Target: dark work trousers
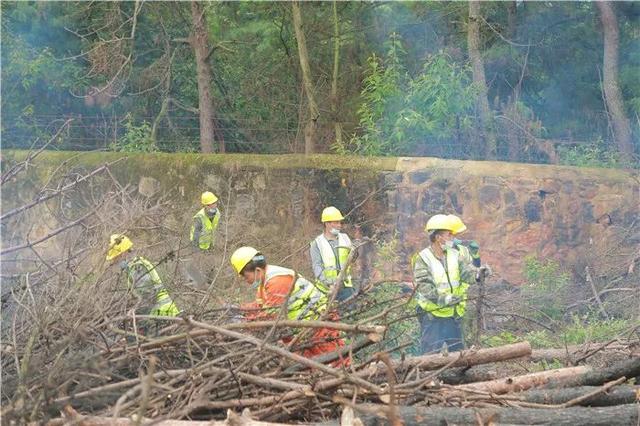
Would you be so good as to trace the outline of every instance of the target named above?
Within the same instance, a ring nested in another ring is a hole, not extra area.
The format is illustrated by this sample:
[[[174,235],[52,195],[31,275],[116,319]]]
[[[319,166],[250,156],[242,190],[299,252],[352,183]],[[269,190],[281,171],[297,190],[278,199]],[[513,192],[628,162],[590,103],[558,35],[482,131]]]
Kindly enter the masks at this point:
[[[342,284],[341,287],[338,292],[335,298],[339,301],[343,301],[355,294],[355,288],[353,287],[346,287]]]
[[[417,312],[421,330],[421,338],[420,343],[422,354],[437,352],[441,350],[445,342],[449,351],[458,351],[464,349],[464,343],[462,333],[460,317],[452,317],[444,318],[436,317],[426,312],[417,306]]]

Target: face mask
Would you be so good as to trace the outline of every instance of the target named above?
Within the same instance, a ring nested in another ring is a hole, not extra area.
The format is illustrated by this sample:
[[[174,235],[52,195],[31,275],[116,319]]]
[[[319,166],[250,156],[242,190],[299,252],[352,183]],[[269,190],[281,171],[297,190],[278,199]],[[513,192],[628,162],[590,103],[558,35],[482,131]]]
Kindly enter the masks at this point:
[[[123,260],[119,262],[119,265],[120,269],[124,271],[125,270],[128,268],[128,262],[125,260]]]
[[[332,228],[330,231],[330,233],[334,236],[338,236],[340,232],[340,230],[336,228]]]
[[[257,278],[257,274],[255,275],[255,279],[251,286],[252,289],[257,289],[261,283],[261,280]],[[257,272],[257,270],[255,271]]]
[[[453,248],[454,244],[453,241],[449,240],[447,241],[445,241],[445,243],[440,245],[440,246],[443,251],[447,251],[449,249]]]
[[[207,214],[212,217],[216,214],[218,210],[216,209],[218,208],[207,209]]]

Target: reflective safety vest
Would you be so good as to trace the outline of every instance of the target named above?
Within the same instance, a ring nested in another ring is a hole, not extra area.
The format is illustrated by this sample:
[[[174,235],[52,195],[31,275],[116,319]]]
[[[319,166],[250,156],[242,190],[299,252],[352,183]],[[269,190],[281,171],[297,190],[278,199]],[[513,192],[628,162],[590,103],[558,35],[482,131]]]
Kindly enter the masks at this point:
[[[292,270],[278,266],[269,264],[266,268],[266,272],[264,285],[273,278],[277,276],[292,276],[294,279],[294,289],[290,293],[287,303],[287,317],[291,320],[313,320],[318,318],[320,314],[326,309],[327,303],[326,295],[312,283]],[[281,307],[267,307],[266,311],[272,314],[277,314]],[[262,305],[265,301],[258,299],[258,304]]]
[[[203,208],[192,217],[199,220],[202,224],[202,231],[199,237],[198,245],[201,250],[207,250],[212,247],[215,239],[215,232],[218,226],[220,215],[219,210],[211,220],[207,215],[204,208]],[[190,234],[190,240],[194,242],[194,235],[195,227],[192,223]]]
[[[147,271],[145,277],[149,278],[153,287],[156,292],[155,297],[155,304],[149,313],[149,315],[165,316],[177,316],[180,312],[180,311],[172,300],[167,291],[163,286],[160,278],[155,266],[149,261],[143,257],[137,256],[128,264],[127,274],[128,284],[133,291],[139,283],[134,282],[133,272],[136,266],[140,265]]]
[[[467,290],[469,285],[465,283],[460,283],[459,258],[459,253],[453,249],[446,250],[446,257],[447,269],[433,253],[430,248],[426,248],[419,253],[420,258],[424,261],[431,271],[438,297],[445,297],[450,294],[461,299],[458,304],[449,306],[442,306],[429,300],[418,292],[417,295],[417,301],[420,307],[427,312],[437,317],[447,318],[456,315],[462,317],[465,313]]]
[[[315,240],[320,252],[323,264],[323,277],[326,281],[335,282],[342,268],[347,262],[348,257],[352,249],[352,245],[351,241],[347,235],[343,233],[338,233],[338,246],[337,250],[338,254],[337,259],[335,253],[324,234],[319,235]],[[353,287],[352,281],[349,268],[344,276],[343,283],[344,287]]]

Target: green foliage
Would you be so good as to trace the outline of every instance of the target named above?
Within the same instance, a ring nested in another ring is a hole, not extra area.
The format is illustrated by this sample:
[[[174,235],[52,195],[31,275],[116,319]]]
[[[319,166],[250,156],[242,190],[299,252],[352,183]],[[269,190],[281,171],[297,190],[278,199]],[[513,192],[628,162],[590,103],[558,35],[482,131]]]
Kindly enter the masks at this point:
[[[133,2],[8,2],[2,4],[2,125],[4,146],[28,146],[55,119],[76,116],[71,133],[62,147],[80,149],[102,148],[129,113],[134,123],[155,122],[157,148],[173,152],[198,147],[198,84],[193,47],[183,42],[191,32],[190,3],[148,2],[140,9],[134,40],[129,40]],[[307,2],[302,5],[310,64],[320,111],[316,149],[324,153],[334,138],[334,123],[339,121],[347,138],[330,148],[338,154],[392,155],[401,154],[477,158],[484,150],[471,126],[475,94],[467,61],[467,2],[338,2],[340,38],[337,114],[328,114],[332,110],[333,22],[331,2]],[[482,51],[491,107],[506,119],[497,119],[499,157],[538,162],[540,154],[526,145],[527,134],[551,139],[607,141],[571,148],[560,148],[563,164],[610,167],[627,166],[626,159],[615,157],[601,91],[602,35],[597,8],[587,2],[517,2],[515,14],[508,6],[514,3],[483,2]],[[283,2],[216,2],[205,7],[211,50],[208,60],[213,70],[210,86],[215,109],[215,125],[229,152],[300,152],[305,109],[295,35],[292,28],[290,5]],[[618,2],[615,7],[620,31],[619,82],[624,98],[624,106],[638,141],[640,105],[639,2]],[[113,93],[99,90],[118,73]]]
[[[125,152],[154,152],[158,150],[155,143],[151,136],[151,127],[145,120],[139,125],[135,125],[130,116],[125,124],[125,132],[123,136],[118,139],[117,143],[111,145],[110,149],[114,151]]]
[[[594,167],[613,168],[620,167],[625,164],[621,159],[619,154],[605,145],[601,138],[595,142],[587,145],[579,145],[568,147],[558,146],[558,155],[560,159],[560,163],[566,165],[585,167]]]
[[[385,57],[381,59],[374,54],[368,60],[368,68],[361,93],[362,104],[357,111],[359,119],[359,132],[345,145],[333,145],[333,150],[341,154],[352,152],[363,155],[391,155],[412,153],[417,149],[423,149],[426,144],[449,140],[455,136],[454,132],[469,129],[471,125],[471,115],[475,91],[471,85],[470,68],[457,65],[451,57],[442,51],[428,56],[420,72],[412,78],[407,71],[403,59],[406,53],[399,36],[393,33],[387,43],[387,52]]]
[[[626,329],[630,329],[631,321],[622,319],[602,320],[593,315],[586,318],[581,318],[574,315],[569,323],[559,325],[557,329],[552,332],[548,330],[539,330],[530,332],[525,335],[524,339],[530,342],[533,347],[542,348],[564,347],[566,345],[578,345],[590,342],[605,342],[610,340],[614,336],[618,335]]]
[[[402,352],[409,355],[420,355],[420,329],[415,314],[417,305],[415,298],[411,299],[401,296],[400,286],[399,282],[380,282],[372,290],[361,298],[358,303],[367,309],[356,309],[360,312],[356,317],[348,319],[355,322],[381,313],[390,307],[399,304],[404,300],[404,304],[392,310],[384,317],[380,321],[385,324],[389,324],[383,340],[358,353],[358,357],[361,362],[376,352],[387,351],[394,357],[400,356]]]
[[[398,232],[395,230],[393,236],[387,240],[380,240],[376,241],[376,255],[373,264],[375,270],[381,273],[383,273],[388,270],[390,266],[399,264],[401,255],[399,248]]]
[[[542,260],[533,256],[528,256],[525,260],[524,276],[528,282],[522,287],[522,293],[530,308],[534,310],[536,317],[543,320],[562,320],[564,303],[570,283],[570,275],[562,271],[558,263],[550,259]]]
[[[516,335],[509,331],[503,331],[495,335],[483,335],[480,339],[482,343],[482,346],[489,347],[496,347],[519,342],[523,340],[522,338]]]

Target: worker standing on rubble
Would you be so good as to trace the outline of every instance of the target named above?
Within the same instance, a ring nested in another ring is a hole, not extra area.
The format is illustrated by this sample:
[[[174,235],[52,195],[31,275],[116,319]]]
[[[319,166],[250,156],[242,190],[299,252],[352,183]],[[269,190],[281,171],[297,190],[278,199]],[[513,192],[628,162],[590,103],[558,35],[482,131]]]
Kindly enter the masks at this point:
[[[265,256],[253,247],[240,247],[232,254],[230,261],[233,268],[246,282],[256,288],[256,301],[241,307],[246,311],[245,318],[253,320],[278,317],[284,304],[286,304],[286,317],[290,320],[317,320],[322,312],[327,309],[327,297],[316,285],[298,274],[293,270],[271,264],[267,264]],[[339,332],[331,329],[322,328],[316,330],[311,339],[312,346],[302,352],[303,357],[311,357],[333,351],[345,345]]]
[[[143,307],[141,313],[157,316],[177,316],[180,312],[164,286],[157,271],[155,266],[148,260],[141,256],[135,255],[132,250],[133,246],[132,242],[127,236],[120,234],[113,234],[110,238],[110,242],[106,260],[112,262],[119,261],[120,269],[126,273],[129,290],[133,292],[142,302]]]
[[[346,233],[341,232],[343,217],[341,213],[336,207],[331,206],[324,209],[321,215],[321,221],[324,227],[323,233],[317,236],[310,244],[310,255],[313,271],[316,279],[328,293],[335,284],[338,276],[346,264],[350,253],[353,249],[352,243],[349,237]],[[349,267],[344,275],[341,286],[336,297],[338,301],[345,300],[355,293]]]
[[[412,258],[412,266],[418,306],[417,311],[421,329],[421,347],[422,353],[434,352],[443,348],[454,351],[461,350],[464,346],[461,325],[461,320],[465,313],[466,303],[467,284],[480,278],[480,274],[490,275],[491,271],[487,264],[477,269],[453,247],[453,234],[461,228],[450,216],[439,214],[428,219],[425,229],[429,237],[430,245]]]
[[[202,207],[193,217],[193,222],[190,233],[190,239],[195,247],[202,251],[207,251],[213,248],[215,240],[215,233],[218,226],[221,214],[218,208],[218,197],[211,192],[207,191],[201,194],[201,203]]]

